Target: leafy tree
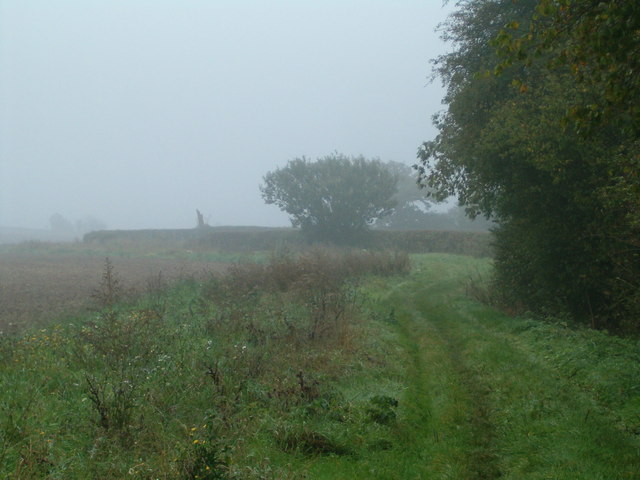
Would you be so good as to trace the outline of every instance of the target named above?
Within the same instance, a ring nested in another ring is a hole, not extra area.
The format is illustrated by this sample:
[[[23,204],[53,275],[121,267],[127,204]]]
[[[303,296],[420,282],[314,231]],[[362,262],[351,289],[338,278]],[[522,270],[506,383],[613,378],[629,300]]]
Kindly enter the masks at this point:
[[[541,27],[556,10],[563,19],[566,12],[584,12],[580,26],[598,21],[588,16],[599,9],[592,1],[476,0],[459,2],[459,8],[446,25],[445,38],[452,41],[456,50],[435,60],[435,72],[447,86],[447,110],[434,120],[440,132],[434,140],[424,143],[419,151],[421,182],[433,189],[436,199],[456,194],[472,216],[482,214],[496,219],[496,281],[510,301],[531,310],[543,312],[568,312],[579,318],[590,318],[593,325],[618,324],[640,314],[640,265],[638,207],[638,143],[630,128],[620,128],[634,109],[624,107],[635,93],[621,79],[620,114],[611,110],[591,119],[577,114],[581,105],[609,105],[616,99],[600,91],[601,83],[578,79],[570,52],[590,52],[596,44],[583,32],[573,36],[559,26],[546,37]],[[610,63],[590,63],[590,78],[617,82],[606,72],[596,72],[610,67]],[[586,120],[598,119],[597,128],[582,128]],[[525,35],[518,37],[511,32],[530,25]],[[606,41],[598,55],[609,58]]]
[[[440,77],[447,88],[444,100],[449,109],[433,117],[440,134],[432,141],[425,142],[418,151],[419,163],[416,167],[419,172],[421,183],[430,190],[429,194],[439,201],[455,195],[472,217],[482,214],[489,216],[494,215],[498,191],[492,183],[485,180],[485,175],[494,171],[492,163],[495,159],[478,155],[478,143],[485,127],[501,108],[517,97],[517,93],[511,86],[514,77],[507,75],[496,76],[489,74],[498,62],[498,57],[490,42],[512,18],[526,18],[535,2],[531,1],[524,5],[507,0],[478,0],[460,2],[460,9],[452,14],[444,28],[443,39],[453,44],[453,51],[434,60],[434,75]]]
[[[538,57],[543,57],[549,70],[568,69],[574,82],[588,94],[572,105],[567,118],[575,121],[579,129],[589,131],[607,122],[613,121],[628,132],[640,133],[640,92],[638,76],[640,65],[640,3],[627,0],[539,0],[530,22],[522,24],[517,21],[510,21],[494,40],[503,61],[498,66],[498,71],[516,63],[531,65]]]
[[[268,173],[264,176],[264,183],[260,188],[264,201],[268,204],[274,204],[289,214],[293,226],[301,228],[302,232],[311,239],[324,241],[349,242],[361,238],[373,221],[391,213],[394,206],[393,196],[397,187],[397,177],[389,172],[379,160],[368,160],[363,157],[349,157],[336,153],[312,162],[304,157],[291,160],[284,167]]]
[[[594,0],[540,0],[530,22],[521,24],[511,22],[499,34],[494,42],[502,58],[498,71],[515,65],[528,70],[542,63],[547,74],[563,73],[578,92],[567,101],[564,112],[559,112],[565,132],[572,130],[580,136],[582,142],[597,143],[597,155],[591,155],[590,166],[594,180],[587,195],[595,206],[588,237],[605,246],[593,262],[607,267],[606,275],[598,274],[601,296],[605,298],[608,313],[615,320],[640,326],[640,251],[640,107],[640,3],[623,0],[598,1]],[[525,77],[515,80],[524,91],[530,87]]]

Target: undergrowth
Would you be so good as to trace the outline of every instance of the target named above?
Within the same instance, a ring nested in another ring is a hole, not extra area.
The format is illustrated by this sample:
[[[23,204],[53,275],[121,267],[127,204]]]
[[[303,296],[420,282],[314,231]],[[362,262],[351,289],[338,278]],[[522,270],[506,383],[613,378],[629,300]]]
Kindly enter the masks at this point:
[[[65,322],[0,340],[0,360],[5,367],[0,374],[0,474],[1,478],[273,479],[304,478],[298,473],[310,457],[357,456],[392,444],[397,397],[372,377],[384,375],[386,347],[377,344],[360,279],[367,275],[398,275],[409,271],[409,257],[393,253],[317,250],[295,255],[280,251],[264,264],[235,264],[227,273],[202,281],[186,279],[170,288],[160,276],[150,279],[147,293],[134,301],[121,299],[120,280],[110,261],[106,260],[101,284],[94,290],[95,312]],[[360,385],[355,395],[352,382]]]
[[[146,293],[133,301],[121,295],[118,275],[106,261],[103,282],[94,290],[95,311],[17,336],[0,336],[0,478],[15,479],[267,479],[402,478],[477,479],[481,478],[636,479],[640,461],[640,363],[637,340],[618,338],[603,332],[502,314],[470,298],[475,292],[464,279],[472,278],[483,289],[491,261],[448,255],[429,255],[412,257],[394,253],[324,250],[293,253],[281,250],[259,263],[237,263],[224,275],[212,275],[207,279],[186,278],[171,287],[159,276],[150,279]]]

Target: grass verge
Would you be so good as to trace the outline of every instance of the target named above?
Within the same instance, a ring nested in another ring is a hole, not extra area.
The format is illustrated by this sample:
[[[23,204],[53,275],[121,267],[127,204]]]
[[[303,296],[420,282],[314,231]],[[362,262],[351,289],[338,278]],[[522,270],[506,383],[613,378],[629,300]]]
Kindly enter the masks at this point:
[[[437,254],[415,256],[410,275],[405,255],[319,251],[301,256],[277,255],[262,264],[238,264],[226,274],[203,282],[192,280],[126,305],[108,300],[99,312],[0,341],[0,384],[0,476],[5,478],[262,479],[424,479],[640,479],[640,361],[637,342],[562,324],[507,317],[466,297],[464,283],[470,272],[482,273],[491,268],[488,260]]]
[[[640,359],[637,340],[619,338],[591,330],[570,328],[565,324],[505,316],[466,297],[464,281],[470,271],[477,272],[491,267],[486,261],[435,255],[421,258],[410,278],[394,289],[390,296],[394,305],[400,305],[411,326],[404,328],[411,332],[410,344],[424,345],[417,349],[427,367],[425,403],[430,405],[431,425],[426,422],[432,437],[424,478],[631,479],[640,478],[640,442],[638,424],[640,417]]]

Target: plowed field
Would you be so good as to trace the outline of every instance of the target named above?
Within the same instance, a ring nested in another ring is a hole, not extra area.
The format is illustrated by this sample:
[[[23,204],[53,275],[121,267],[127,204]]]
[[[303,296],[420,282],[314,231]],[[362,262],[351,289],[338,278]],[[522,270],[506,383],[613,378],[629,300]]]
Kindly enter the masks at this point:
[[[105,261],[104,257],[76,254],[54,254],[10,253],[2,252],[0,256],[0,331],[5,333],[17,331],[29,326],[43,324],[66,314],[71,314],[84,311],[96,304],[91,295],[100,285]],[[151,279],[157,279],[160,273],[167,282],[194,275],[200,277],[205,276],[214,271],[222,271],[227,267],[223,263],[176,259],[145,257],[126,258],[114,256],[111,261],[125,293],[143,293],[147,290]]]

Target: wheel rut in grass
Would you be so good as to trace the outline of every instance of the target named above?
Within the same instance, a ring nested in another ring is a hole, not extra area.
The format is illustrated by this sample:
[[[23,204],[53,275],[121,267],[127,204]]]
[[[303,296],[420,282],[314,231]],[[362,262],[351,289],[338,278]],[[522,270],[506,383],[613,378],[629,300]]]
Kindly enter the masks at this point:
[[[465,347],[463,339],[457,335],[453,326],[462,321],[446,300],[437,295],[421,295],[412,301],[416,321],[423,322],[430,327],[428,331],[417,329],[423,335],[431,334],[439,344],[441,355],[445,356],[453,374],[452,379],[458,385],[463,404],[467,406],[467,426],[469,434],[468,447],[465,452],[467,465],[467,478],[471,480],[489,480],[503,477],[499,465],[499,456],[495,445],[496,431],[491,419],[491,412],[489,396],[491,388],[483,382],[474,368],[468,364],[464,352]],[[420,342],[419,337],[413,341]]]
[[[419,264],[413,277],[395,287],[387,298],[399,313],[399,332],[406,363],[404,406],[414,409],[429,409],[430,417],[420,424],[420,417],[405,415],[402,420],[411,428],[409,439],[415,448],[414,458],[423,465],[424,475],[411,478],[458,479],[539,478],[570,479],[638,479],[638,440],[635,432],[621,427],[637,424],[637,397],[624,389],[636,383],[610,378],[611,373],[635,369],[635,356],[624,362],[618,356],[634,351],[635,345],[556,325],[539,323],[529,319],[507,317],[464,296],[464,265],[449,264],[435,257],[432,263]]]
[[[470,479],[477,480],[490,480],[502,477],[498,462],[498,456],[495,446],[495,439],[496,435],[495,428],[490,418],[490,408],[488,399],[490,388],[480,380],[474,370],[468,366],[464,359],[462,342],[453,336],[437,319],[433,324],[443,342],[444,347],[448,354],[452,366],[458,375],[460,383],[469,396],[470,412],[469,417],[472,447],[467,454],[469,463],[468,467],[471,475]]]

